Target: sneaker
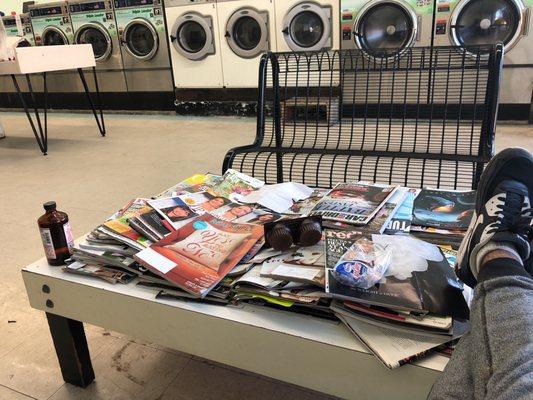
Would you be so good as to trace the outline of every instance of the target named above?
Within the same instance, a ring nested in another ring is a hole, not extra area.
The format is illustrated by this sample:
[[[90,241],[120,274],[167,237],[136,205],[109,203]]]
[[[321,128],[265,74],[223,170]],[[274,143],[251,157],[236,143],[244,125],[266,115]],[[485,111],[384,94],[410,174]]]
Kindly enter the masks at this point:
[[[482,175],[478,186],[475,211],[464,239],[459,249],[455,269],[457,276],[470,287],[474,287],[477,283],[476,279],[479,269],[478,253],[487,243],[492,242],[504,243],[515,249],[524,262],[531,262],[530,258],[531,248],[530,244],[531,224],[533,213],[531,209],[529,198],[533,195],[533,157],[531,153],[521,148],[508,148],[497,154],[487,165]]]

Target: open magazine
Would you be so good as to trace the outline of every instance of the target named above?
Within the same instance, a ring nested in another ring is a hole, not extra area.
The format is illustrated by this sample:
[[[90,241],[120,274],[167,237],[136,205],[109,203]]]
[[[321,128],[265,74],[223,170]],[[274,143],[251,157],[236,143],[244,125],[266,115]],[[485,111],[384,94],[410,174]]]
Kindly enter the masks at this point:
[[[462,285],[457,278],[440,249],[436,246],[408,236],[398,235],[365,235],[355,232],[326,231],[326,293],[334,298],[390,308],[396,310],[402,310],[422,314],[430,313],[442,316],[453,316],[459,318],[468,318],[468,307],[462,295]],[[390,265],[381,281],[368,289],[349,286],[339,281],[335,276],[334,269],[340,258],[351,246],[359,240],[369,241],[383,248],[392,247],[392,259]]]
[[[250,224],[238,224],[220,220],[209,214],[205,214],[192,221],[153,245],[135,255],[136,260],[150,270],[197,297],[203,297],[233,269],[263,235],[263,230],[262,226]]]
[[[357,225],[364,225],[368,223],[392,195],[396,188],[395,186],[361,183],[339,183],[318,202],[315,207],[311,210],[310,215],[320,215],[323,219],[344,222]]]

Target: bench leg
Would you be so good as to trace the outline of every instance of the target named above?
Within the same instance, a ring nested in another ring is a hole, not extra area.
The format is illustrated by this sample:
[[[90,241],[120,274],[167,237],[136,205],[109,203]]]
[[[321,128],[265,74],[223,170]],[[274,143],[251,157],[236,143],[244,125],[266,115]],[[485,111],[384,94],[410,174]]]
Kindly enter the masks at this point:
[[[84,388],[88,386],[95,378],[83,325],[83,323],[75,320],[70,319],[50,313],[46,313],[47,319],[59,362],[64,381],[71,384]]]

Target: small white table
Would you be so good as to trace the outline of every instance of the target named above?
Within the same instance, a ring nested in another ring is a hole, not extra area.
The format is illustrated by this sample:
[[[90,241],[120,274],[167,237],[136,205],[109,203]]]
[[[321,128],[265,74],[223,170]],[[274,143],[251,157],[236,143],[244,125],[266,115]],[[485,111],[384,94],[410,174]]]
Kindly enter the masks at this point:
[[[46,73],[51,72],[76,69],[79,75],[99,129],[101,135],[105,137],[106,131],[96,71],[96,64],[91,44],[71,45],[28,47],[15,48],[15,60],[0,62],[0,75],[10,75],[28,119],[40,149],[45,156],[48,150],[48,134],[47,123],[48,95]],[[44,121],[41,120],[29,74],[42,74],[44,85]],[[98,114],[89,90],[88,85],[83,72],[83,68],[92,68],[94,77],[99,110]],[[25,75],[28,85],[32,105],[29,106],[21,91],[16,75]],[[30,113],[31,107],[35,115],[35,123]]]
[[[127,285],[113,285],[94,278],[63,273],[60,267],[49,266],[44,258],[22,269],[22,273],[31,306],[46,313],[63,376],[65,381],[84,388],[93,381],[94,376],[83,326],[85,322],[191,354],[325,393],[349,399],[425,399],[432,385],[448,361],[446,357],[436,354],[414,363],[391,371],[378,362],[342,324],[313,317],[256,306],[222,306],[176,300],[155,299],[155,291],[136,286],[134,282]]]

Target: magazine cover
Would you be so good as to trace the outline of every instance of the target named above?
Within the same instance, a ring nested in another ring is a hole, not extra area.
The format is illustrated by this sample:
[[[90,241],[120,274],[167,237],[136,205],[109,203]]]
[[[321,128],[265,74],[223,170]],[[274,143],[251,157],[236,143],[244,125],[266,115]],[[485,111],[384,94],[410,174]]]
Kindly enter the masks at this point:
[[[169,222],[174,229],[178,229],[198,217],[198,213],[194,212],[180,197],[172,197],[168,198],[163,198],[152,200],[148,202],[155,210],[159,212],[164,219]]]
[[[140,234],[130,226],[129,219],[138,217],[139,215],[147,213],[153,210],[147,203],[147,199],[138,198],[128,203],[127,207],[122,209],[119,214],[114,215],[121,215],[115,219],[110,219],[103,223],[105,229],[106,228],[116,235],[126,238],[128,244],[130,244],[137,248],[141,248],[148,247],[152,242]]]
[[[199,192],[195,193],[190,193],[178,196],[187,204],[187,206],[200,216],[207,212],[211,212],[222,207],[231,203],[229,199],[222,197],[213,195],[207,192]]]
[[[423,189],[414,201],[413,214],[413,224],[418,225],[443,229],[456,230],[465,230],[467,229],[474,212],[476,193],[475,191],[462,192],[456,191],[448,191],[432,189]]]
[[[311,216],[316,215],[321,215],[324,219],[334,220],[359,225],[366,225],[394,192],[397,187],[386,185],[359,183],[339,183],[321,200],[315,206],[310,213]]]
[[[403,201],[407,193],[408,189],[403,187],[398,187],[383,206],[375,215],[372,219],[364,228],[365,231],[373,233],[383,233],[387,228],[394,214],[398,209]]]
[[[243,197],[264,186],[264,182],[234,170],[228,169],[218,184],[210,188],[209,192],[215,196],[221,196],[229,199],[233,201],[239,201],[243,199]]]
[[[184,194],[205,191],[219,183],[221,181],[222,177],[218,175],[207,173],[209,174],[196,174],[182,181],[170,188],[159,194],[156,198],[176,197]]]
[[[468,318],[468,307],[462,294],[462,285],[449,265],[447,260],[438,247],[409,236],[399,235],[365,235],[358,232],[336,231],[327,230],[326,235],[326,292],[335,298],[423,314],[430,313],[441,316],[453,316],[459,318]],[[393,246],[392,258],[391,263],[382,280],[377,284],[367,289],[349,286],[342,283],[337,280],[333,271],[341,256],[358,240],[371,238],[372,242],[384,247]]]
[[[405,196],[403,200],[389,222],[384,234],[409,233],[412,222],[413,214],[413,204],[415,199],[421,191],[420,189],[408,188],[402,188],[407,190]]]
[[[251,205],[234,203],[230,203],[222,207],[212,211],[210,214],[220,219],[227,221],[233,221],[244,217],[253,213],[254,209]]]
[[[135,255],[135,259],[152,271],[186,291],[199,297],[203,297],[233,269],[263,235],[263,228],[257,225],[232,223],[220,220],[209,214],[205,214],[192,221],[153,245]]]

